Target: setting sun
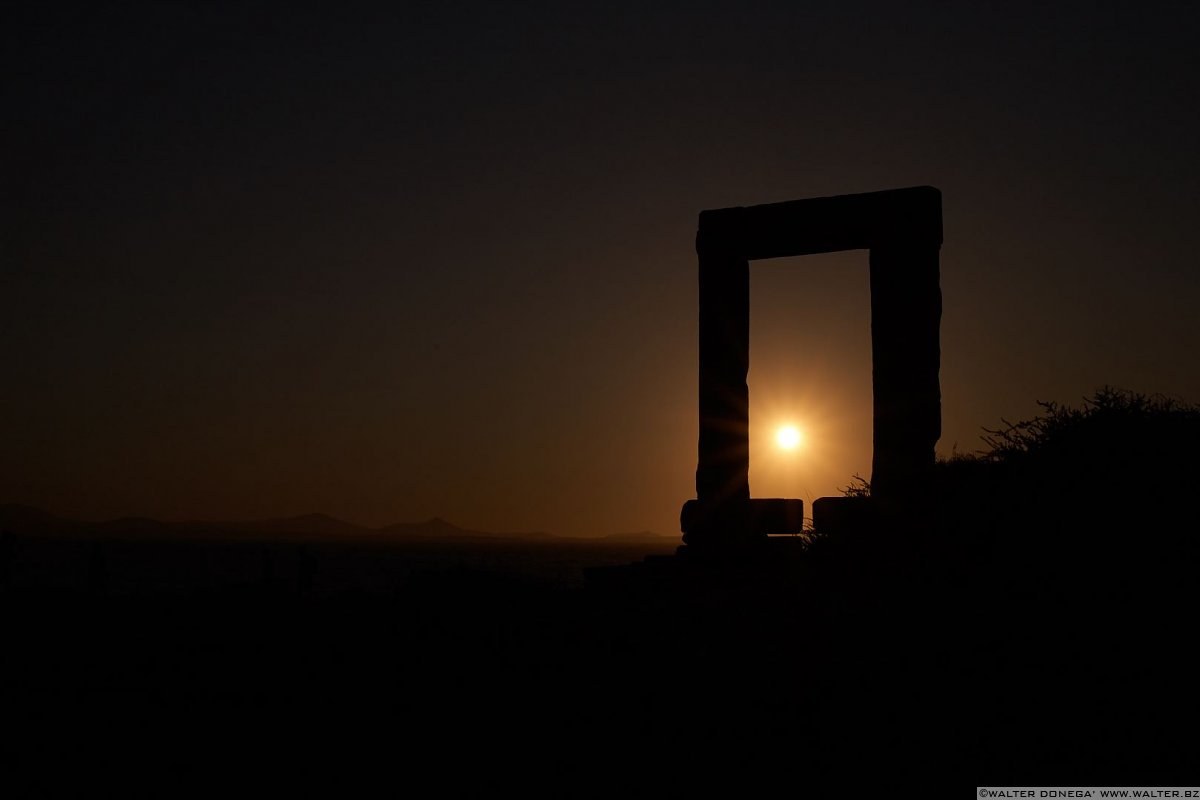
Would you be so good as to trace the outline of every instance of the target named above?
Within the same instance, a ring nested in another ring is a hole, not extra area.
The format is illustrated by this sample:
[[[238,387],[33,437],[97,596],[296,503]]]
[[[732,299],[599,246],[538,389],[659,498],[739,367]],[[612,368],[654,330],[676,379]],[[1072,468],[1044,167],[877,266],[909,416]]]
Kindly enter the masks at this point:
[[[802,440],[801,434],[799,430],[793,426],[784,426],[779,428],[776,434],[776,442],[781,449],[791,450],[797,448],[800,444]]]

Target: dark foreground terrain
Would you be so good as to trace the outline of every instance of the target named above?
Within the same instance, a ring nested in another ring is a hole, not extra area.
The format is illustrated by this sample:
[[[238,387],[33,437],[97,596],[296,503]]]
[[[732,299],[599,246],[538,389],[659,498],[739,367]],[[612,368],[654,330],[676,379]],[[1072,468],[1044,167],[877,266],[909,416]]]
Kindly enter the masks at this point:
[[[507,543],[318,546],[269,543],[40,542],[9,536],[4,604],[4,701],[9,767],[31,770],[42,784],[124,785],[150,776],[170,788],[254,768],[283,783],[304,782],[312,772],[353,777],[382,771],[401,785],[455,791],[513,786],[565,795],[635,788],[724,786],[745,791],[785,776],[796,788],[817,781],[903,785],[1185,784],[1194,777],[1197,708],[1193,584],[1179,585],[1177,567],[1158,574],[1127,558],[1079,565],[1085,580],[1060,563],[1017,574],[986,566],[995,555],[915,531],[820,542],[803,552],[797,540],[774,542],[769,553],[693,560],[654,560],[633,570],[600,572],[587,588],[569,577],[586,565],[636,562],[638,545]]]
[[[667,558],[668,545],[537,541],[452,543],[175,542],[106,538],[72,541],[10,536],[4,540],[3,704],[8,774],[31,773],[43,789],[71,781],[109,788],[148,779],[167,792],[214,779],[231,791],[245,766],[266,777],[272,790],[331,775],[344,786],[370,775],[392,793],[507,794],[774,794],[832,781],[853,797],[868,783],[959,796],[977,786],[1197,786],[1200,704],[1196,648],[1200,551],[1193,522],[1200,411],[1134,396],[1102,395],[1082,412],[1060,409],[997,433],[992,454],[940,464],[927,494],[863,527],[813,539],[770,540],[758,548]],[[635,562],[655,548],[661,555],[632,568],[593,571],[586,586],[578,579],[583,567]]]

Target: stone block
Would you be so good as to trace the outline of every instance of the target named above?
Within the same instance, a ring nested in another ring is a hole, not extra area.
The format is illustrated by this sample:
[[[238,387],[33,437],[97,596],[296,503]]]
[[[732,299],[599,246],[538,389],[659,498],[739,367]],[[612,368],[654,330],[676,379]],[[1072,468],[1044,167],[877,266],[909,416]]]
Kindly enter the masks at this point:
[[[685,503],[681,512],[681,528],[684,533],[684,541],[690,544],[712,539],[764,537],[770,534],[793,534],[803,532],[804,504],[800,499],[758,498],[741,500],[717,504],[691,500]]]
[[[878,504],[869,497],[820,497],[813,502],[813,522],[816,533],[824,535],[834,535],[859,532],[876,528],[879,519]]]

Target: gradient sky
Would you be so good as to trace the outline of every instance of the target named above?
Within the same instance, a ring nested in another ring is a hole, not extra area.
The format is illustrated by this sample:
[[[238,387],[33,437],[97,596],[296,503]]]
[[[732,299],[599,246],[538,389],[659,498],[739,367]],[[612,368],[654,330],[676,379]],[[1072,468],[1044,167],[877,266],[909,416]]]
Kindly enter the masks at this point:
[[[794,2],[605,3],[33,4],[7,12],[0,39],[4,73],[0,501],[34,504],[64,515],[247,518],[321,511],[369,525],[441,515],[469,527],[582,534],[644,529],[677,533],[680,504],[695,493],[697,293],[693,238],[699,210],[931,183],[944,192],[943,453],[980,448],[980,427],[1035,414],[1037,399],[1076,402],[1103,384],[1199,400],[1200,26],[1194,4]],[[866,252],[760,262],[752,265],[752,494],[831,495],[870,465],[870,366]],[[785,418],[809,432],[809,446],[785,458],[767,440]]]

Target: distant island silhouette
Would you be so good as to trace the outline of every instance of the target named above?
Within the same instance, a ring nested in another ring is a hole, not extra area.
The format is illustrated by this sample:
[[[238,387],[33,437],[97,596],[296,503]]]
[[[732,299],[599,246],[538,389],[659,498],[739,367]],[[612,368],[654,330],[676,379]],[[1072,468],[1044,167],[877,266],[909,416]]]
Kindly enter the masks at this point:
[[[0,530],[22,535],[69,535],[102,537],[108,535],[163,536],[186,537],[192,536],[237,534],[252,538],[259,536],[308,536],[381,540],[431,539],[546,540],[665,540],[672,538],[649,531],[621,532],[595,536],[562,536],[542,531],[489,531],[461,527],[438,516],[418,522],[401,522],[373,528],[349,522],[321,513],[304,514],[293,517],[227,521],[211,520],[164,521],[143,517],[125,517],[100,521],[85,521],[62,517],[35,507],[18,504],[0,504]]]

